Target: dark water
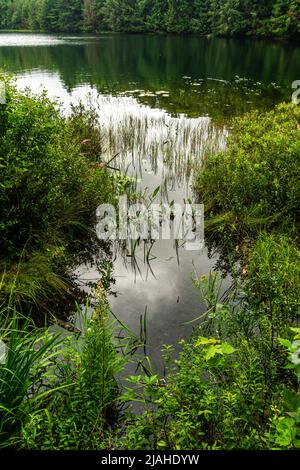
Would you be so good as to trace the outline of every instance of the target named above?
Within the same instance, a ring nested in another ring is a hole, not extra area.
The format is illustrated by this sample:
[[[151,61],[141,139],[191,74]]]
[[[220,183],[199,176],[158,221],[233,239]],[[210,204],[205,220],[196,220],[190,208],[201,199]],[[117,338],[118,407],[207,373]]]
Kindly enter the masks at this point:
[[[268,86],[273,83],[283,86],[289,92],[293,81],[299,79],[300,67],[300,49],[297,44],[286,42],[271,42],[242,39],[214,39],[167,36],[119,35],[109,35],[100,37],[66,36],[34,34],[2,34],[0,36],[0,67],[5,66],[7,70],[27,77],[30,86],[37,88],[41,81],[44,86],[65,99],[67,94],[85,85],[96,87],[100,93],[120,93],[138,88],[152,92],[167,89],[171,97],[139,97],[139,101],[152,105],[157,105],[168,111],[199,115],[207,114],[214,115],[223,111],[238,112],[248,109],[251,101],[262,106],[271,103],[275,95],[264,90],[263,96],[258,98],[259,88],[250,93],[245,100],[243,86],[224,87],[223,81],[231,81],[238,77],[254,80]],[[215,91],[217,90],[216,99],[212,99]]]
[[[255,41],[251,39],[212,39],[169,36],[121,35],[109,35],[100,37],[68,36],[33,34],[0,34],[3,47],[1,51],[1,59],[12,71],[21,72],[25,70],[40,69],[47,71],[58,71],[62,80],[69,89],[88,80],[103,88],[115,86],[126,89],[133,80],[149,88],[166,83],[176,85],[183,75],[189,75],[193,78],[204,78],[211,77],[229,81],[237,75],[255,79],[259,81],[289,83],[294,79],[299,66],[300,54],[296,44],[285,42],[277,42]]]
[[[0,34],[0,67],[16,75],[19,87],[29,86],[34,92],[44,87],[52,97],[58,97],[67,111],[70,103],[80,100],[93,104],[98,109],[104,143],[104,160],[120,151],[116,165],[122,170],[137,177],[139,189],[149,194],[159,185],[165,200],[181,202],[188,197],[193,198],[192,183],[195,169],[206,152],[224,148],[228,131],[229,117],[239,115],[253,108],[267,109],[282,99],[290,99],[292,82],[300,78],[300,47],[291,43],[244,40],[207,39],[191,37],[127,35],[111,35],[96,37],[31,34]],[[156,242],[153,248],[150,266],[144,263],[143,246],[136,251],[135,264],[126,254],[115,251],[113,275],[116,281],[110,301],[112,310],[135,331],[139,331],[140,316],[147,310],[148,351],[154,363],[159,364],[161,345],[168,343],[174,344],[191,333],[192,326],[186,323],[202,314],[205,307],[191,280],[191,273],[196,271],[198,276],[208,274],[214,267],[218,259],[217,253],[210,257],[206,248],[201,251],[189,252],[182,246],[177,252],[172,241]],[[83,283],[101,277],[95,266],[78,267],[78,275]],[[230,282],[227,278],[224,283],[224,290]]]

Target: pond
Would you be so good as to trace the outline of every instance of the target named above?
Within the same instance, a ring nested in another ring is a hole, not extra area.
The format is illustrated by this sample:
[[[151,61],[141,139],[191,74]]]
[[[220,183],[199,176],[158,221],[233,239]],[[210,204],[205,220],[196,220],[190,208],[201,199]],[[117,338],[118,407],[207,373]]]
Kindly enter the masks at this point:
[[[158,199],[181,204],[188,200],[194,200],[192,184],[195,172],[206,153],[224,149],[230,128],[230,119],[254,108],[264,111],[283,99],[290,100],[292,81],[299,79],[300,49],[294,43],[188,37],[140,35],[108,35],[96,36],[0,33],[0,67],[15,75],[20,88],[28,87],[35,92],[45,88],[51,97],[57,97],[67,112],[71,104],[82,100],[85,104],[94,106],[99,114],[103,144],[103,159],[107,161],[117,154],[113,166],[136,179],[138,189],[150,200],[153,193],[159,187]],[[148,354],[155,365],[161,367],[161,349],[164,344],[176,344],[191,333],[193,326],[191,322],[203,313],[205,306],[192,281],[192,274],[199,276],[206,275],[216,267],[218,252],[209,253],[207,246],[202,250],[188,251],[184,245],[176,245],[173,240],[156,241],[151,250],[151,256],[145,257],[145,246],[137,247],[134,253],[116,248],[113,253],[113,283],[109,299],[112,311],[138,335],[142,319],[146,312]],[[90,282],[101,278],[95,264],[85,264],[77,268],[78,280],[87,290]],[[230,277],[223,281],[223,291],[230,285]]]

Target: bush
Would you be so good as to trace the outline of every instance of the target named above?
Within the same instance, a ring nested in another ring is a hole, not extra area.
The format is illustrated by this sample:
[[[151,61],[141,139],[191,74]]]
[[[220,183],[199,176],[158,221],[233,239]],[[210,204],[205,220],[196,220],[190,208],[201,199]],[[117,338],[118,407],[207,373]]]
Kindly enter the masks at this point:
[[[299,206],[300,190],[300,133],[299,129],[300,115],[300,109],[296,105],[288,104],[281,104],[272,111],[264,114],[254,112],[234,121],[232,134],[229,139],[227,151],[206,158],[196,181],[196,189],[202,202],[205,203],[207,215],[210,219],[207,226],[228,239],[234,239],[239,241],[244,237],[255,237],[261,228],[280,227],[291,233],[295,226],[299,224],[300,214]]]
[[[270,394],[260,364],[259,354],[252,343],[244,338],[236,349],[228,342],[213,338],[206,338],[198,335],[191,342],[182,342],[183,350],[172,372],[163,380],[159,380],[157,376],[139,378],[138,385],[137,399],[143,401],[147,410],[143,415],[134,419],[133,424],[128,426],[122,445],[126,448],[133,449],[201,450],[259,449],[268,448],[267,440],[263,435],[270,427],[267,415],[267,410],[279,392],[279,387]],[[132,378],[132,382],[137,382],[137,378]]]
[[[291,328],[292,338],[290,339],[280,339],[279,341],[282,346],[288,353],[288,365],[285,367],[293,372],[296,380],[293,388],[284,388],[284,403],[282,411],[275,407],[271,422],[272,424],[272,429],[268,436],[273,447],[273,448],[283,450],[300,449],[300,346],[300,328]]]
[[[92,133],[89,115],[81,110],[69,120],[61,118],[58,106],[50,101],[45,94],[38,96],[31,96],[29,92],[21,94],[11,85],[7,83],[7,104],[1,107],[0,121],[1,129],[0,142],[1,164],[1,190],[0,195],[1,215],[0,234],[1,244],[0,248],[3,255],[16,258],[25,246],[27,250],[43,247],[45,243],[60,238],[68,232],[73,232],[86,223],[93,210],[102,202],[110,202],[113,191],[111,179],[105,170],[97,170],[94,164],[95,156],[91,157],[91,152],[83,154],[83,146],[80,139],[84,128]]]
[[[101,203],[116,203],[115,181],[105,168],[100,168],[97,164],[101,157],[101,136],[96,114],[93,110],[86,110],[81,106],[73,108],[70,117],[62,118],[58,104],[50,101],[44,93],[38,96],[32,96],[29,92],[19,93],[10,81],[6,79],[7,103],[0,106],[0,267],[5,276],[1,295],[10,294],[13,287],[18,304],[18,310],[26,308],[26,314],[37,307],[46,310],[48,301],[56,302],[58,298],[69,300],[74,289],[67,268],[74,260],[74,253],[80,253],[81,259],[86,252],[91,256],[92,247],[99,246],[95,233],[91,227],[95,226],[96,209]]]

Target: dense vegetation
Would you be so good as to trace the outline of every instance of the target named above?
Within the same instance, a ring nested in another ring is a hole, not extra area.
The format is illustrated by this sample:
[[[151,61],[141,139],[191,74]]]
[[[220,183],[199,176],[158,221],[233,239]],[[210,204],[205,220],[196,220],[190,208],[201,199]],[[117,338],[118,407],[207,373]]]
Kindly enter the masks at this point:
[[[84,320],[85,336],[74,336],[51,331],[47,328],[37,329],[31,321],[24,321],[11,302],[0,306],[2,321],[0,339],[7,347],[4,359],[1,352],[0,375],[0,448],[8,447],[43,450],[74,449],[100,449],[110,447],[111,432],[110,427],[117,427],[118,387],[115,377],[120,371],[124,362],[123,357],[118,355],[115,347],[112,342],[112,326],[108,321],[108,309],[103,288],[99,286],[96,293],[97,304],[91,320],[87,321],[85,315]],[[12,319],[4,324],[3,320],[7,318],[8,309]]]
[[[282,104],[269,113],[261,114],[256,111],[234,121],[227,152],[213,155],[205,161],[203,167],[196,184],[198,193],[206,205],[207,214],[210,216],[209,227],[219,231],[221,238],[226,234],[227,240],[236,241],[246,240],[255,236],[260,229],[265,228],[270,230],[280,228],[285,232],[294,236],[298,233],[300,218],[299,206],[300,188],[299,162],[300,154],[300,133],[299,129],[300,113],[299,106]]]
[[[69,32],[84,31],[88,32],[113,31],[188,33],[223,35],[235,35],[244,34],[264,36],[295,36],[299,34],[300,28],[300,5],[298,0],[191,0],[129,0],[125,2],[120,0],[47,0],[0,0],[0,27],[8,29],[26,29]]]
[[[15,297],[21,305],[25,301],[27,314],[32,307],[45,309],[45,304],[48,300],[69,297],[72,283],[65,266],[72,266],[72,256],[76,252],[83,256],[90,250],[93,236],[88,228],[95,215],[95,209],[100,203],[114,200],[113,193],[114,181],[105,169],[97,168],[101,152],[101,146],[93,112],[85,112],[79,105],[68,119],[63,118],[57,105],[53,103],[43,94],[38,97],[19,93],[14,86],[7,83],[7,103],[0,108],[0,170],[1,174],[0,195],[1,216],[0,229],[0,264],[3,275],[3,282],[0,297],[10,295],[12,284]]]
[[[191,339],[182,342],[182,351],[177,361],[171,360],[172,347],[166,346],[163,352],[166,375],[160,378],[152,369],[148,357],[142,358],[137,375],[128,378],[128,388],[124,391],[116,379],[140,342],[127,329],[124,335],[114,333],[103,286],[99,282],[93,301],[93,314],[91,320],[86,319],[81,332],[61,336],[46,328],[38,329],[28,318],[34,300],[49,315],[48,295],[55,283],[57,296],[64,284],[61,267],[70,263],[70,248],[75,240],[87,239],[86,226],[97,204],[116,192],[115,182],[106,169],[97,165],[102,149],[94,114],[77,107],[69,119],[61,118],[58,107],[43,96],[36,97],[18,92],[7,83],[7,105],[1,105],[1,211],[2,271],[0,286],[1,341],[0,386],[0,446],[31,449],[274,449],[299,449],[300,431],[299,310],[300,261],[299,238],[300,137],[300,110],[294,105],[283,104],[264,114],[255,112],[235,120],[226,152],[207,156],[196,180],[196,190],[207,209],[208,231],[229,260],[233,252],[241,263],[232,265],[233,285],[224,295],[220,295],[221,278],[215,273],[193,281],[207,303],[207,311],[199,321]],[[144,413],[138,415],[122,406],[136,400],[143,404]],[[7,349],[3,356],[3,343]]]

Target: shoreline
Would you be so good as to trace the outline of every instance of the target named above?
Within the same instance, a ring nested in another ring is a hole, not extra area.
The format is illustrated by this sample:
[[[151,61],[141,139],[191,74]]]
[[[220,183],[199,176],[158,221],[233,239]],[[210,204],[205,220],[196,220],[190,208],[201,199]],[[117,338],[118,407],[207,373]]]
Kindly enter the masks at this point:
[[[97,31],[93,32],[83,31],[67,31],[55,30],[51,31],[45,30],[15,29],[0,29],[0,33],[12,33],[35,34],[52,34],[67,35],[72,34],[79,35],[83,35],[87,37],[92,36],[113,35],[139,35],[161,37],[179,37],[208,39],[247,40],[256,40],[282,42],[291,42],[293,43],[299,40],[299,36],[282,36],[262,35],[258,35],[250,33],[248,34],[226,35],[216,35],[212,34],[204,35],[196,33],[186,32],[179,33],[162,31],[153,32],[155,31]]]

